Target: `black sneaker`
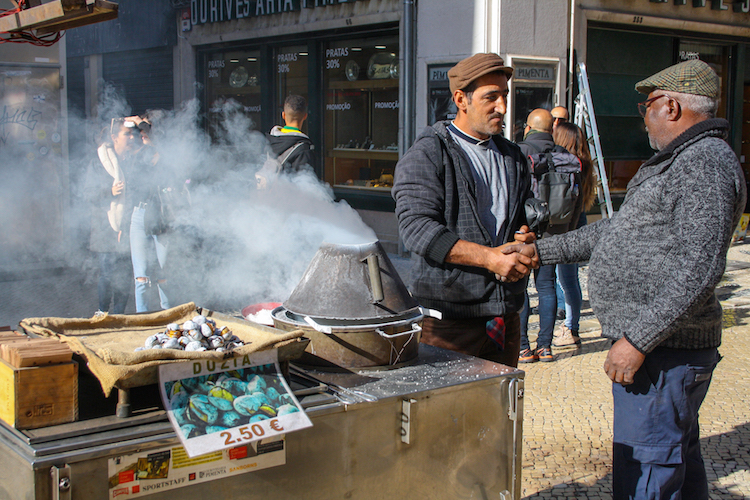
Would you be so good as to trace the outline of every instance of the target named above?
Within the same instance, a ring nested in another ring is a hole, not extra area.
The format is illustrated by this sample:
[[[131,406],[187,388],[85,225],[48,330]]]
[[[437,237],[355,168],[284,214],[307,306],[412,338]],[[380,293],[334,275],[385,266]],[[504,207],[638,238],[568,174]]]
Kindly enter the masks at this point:
[[[538,361],[539,359],[535,352],[528,348],[522,350],[519,355],[519,363],[530,363]]]
[[[539,361],[544,362],[551,362],[555,360],[550,347],[542,347],[534,350],[534,355]]]
[[[565,310],[563,309],[557,309],[556,318],[558,320],[564,320],[566,316]]]

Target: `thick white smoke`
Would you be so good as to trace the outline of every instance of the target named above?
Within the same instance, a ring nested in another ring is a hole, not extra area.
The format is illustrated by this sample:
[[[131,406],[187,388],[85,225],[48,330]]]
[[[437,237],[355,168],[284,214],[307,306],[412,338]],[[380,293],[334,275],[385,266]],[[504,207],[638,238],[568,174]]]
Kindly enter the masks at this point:
[[[188,187],[190,204],[177,211],[174,229],[166,235],[169,246],[166,269],[170,299],[173,304],[192,301],[201,306],[222,310],[236,310],[256,302],[283,301],[295,287],[322,242],[358,244],[374,241],[377,236],[344,201],[335,202],[332,190],[309,172],[279,177],[267,190],[257,190],[254,175],[266,159],[267,142],[263,133],[252,130],[252,124],[241,112],[241,107],[232,102],[225,104],[222,121],[213,129],[213,140],[200,124],[198,101],[184,103],[180,110],[151,112],[153,145],[159,151],[159,161],[154,168],[167,170],[178,188],[184,184]],[[105,109],[127,109],[111,93]]]

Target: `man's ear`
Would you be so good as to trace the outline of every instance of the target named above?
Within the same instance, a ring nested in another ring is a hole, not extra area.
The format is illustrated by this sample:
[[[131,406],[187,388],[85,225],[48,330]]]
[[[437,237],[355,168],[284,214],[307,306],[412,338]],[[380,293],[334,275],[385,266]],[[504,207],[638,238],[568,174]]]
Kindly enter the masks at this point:
[[[468,105],[466,95],[462,90],[456,90],[453,95],[453,100],[459,110],[465,111]]]
[[[281,114],[282,120],[286,122],[285,112],[283,110]]]
[[[675,121],[679,119],[682,115],[682,110],[681,105],[676,99],[669,98],[667,103],[668,109],[667,107],[668,113],[668,120]]]

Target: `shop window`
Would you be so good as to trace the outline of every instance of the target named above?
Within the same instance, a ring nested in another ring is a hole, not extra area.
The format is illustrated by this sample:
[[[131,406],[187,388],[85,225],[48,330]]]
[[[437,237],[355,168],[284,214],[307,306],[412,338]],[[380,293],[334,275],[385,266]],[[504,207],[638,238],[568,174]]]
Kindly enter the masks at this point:
[[[429,66],[428,71],[428,83],[429,87],[428,104],[428,124],[433,124],[439,121],[455,119],[457,112],[457,108],[451,94],[447,73],[454,66],[452,65],[439,65]]]
[[[283,124],[281,116],[284,101],[288,95],[300,95],[308,99],[308,57],[307,45],[297,45],[295,46],[283,47],[276,49],[275,54],[276,89],[277,103],[277,111],[274,116],[275,124]],[[303,132],[307,133],[307,120],[303,126]]]
[[[325,98],[324,151],[325,163],[324,180],[336,187],[343,187],[355,189],[389,191],[392,186],[395,165],[398,159],[399,99],[399,57],[398,36],[337,41],[323,44],[322,54]]]
[[[516,142],[522,141],[524,132],[526,118],[532,110],[540,108],[550,110],[555,106],[556,70],[556,62],[552,64],[541,61],[520,62],[513,60],[514,74],[511,81],[513,97],[513,126],[510,138]]]
[[[221,114],[225,104],[229,101],[233,101],[242,106],[245,115],[251,119],[253,128],[258,130],[261,122],[261,62],[260,51],[255,50],[247,51],[230,51],[209,53],[205,60],[207,116],[210,134],[215,138],[221,131],[217,129],[221,121]]]

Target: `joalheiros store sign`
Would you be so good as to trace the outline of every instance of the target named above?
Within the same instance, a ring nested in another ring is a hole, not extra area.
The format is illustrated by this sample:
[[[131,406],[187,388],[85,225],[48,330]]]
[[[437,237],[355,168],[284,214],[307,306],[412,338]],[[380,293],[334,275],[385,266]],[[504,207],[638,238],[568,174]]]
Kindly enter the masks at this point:
[[[191,0],[190,12],[192,25],[238,20],[245,18],[263,16],[295,11],[305,8],[314,8],[346,3],[352,3],[359,0]]]

